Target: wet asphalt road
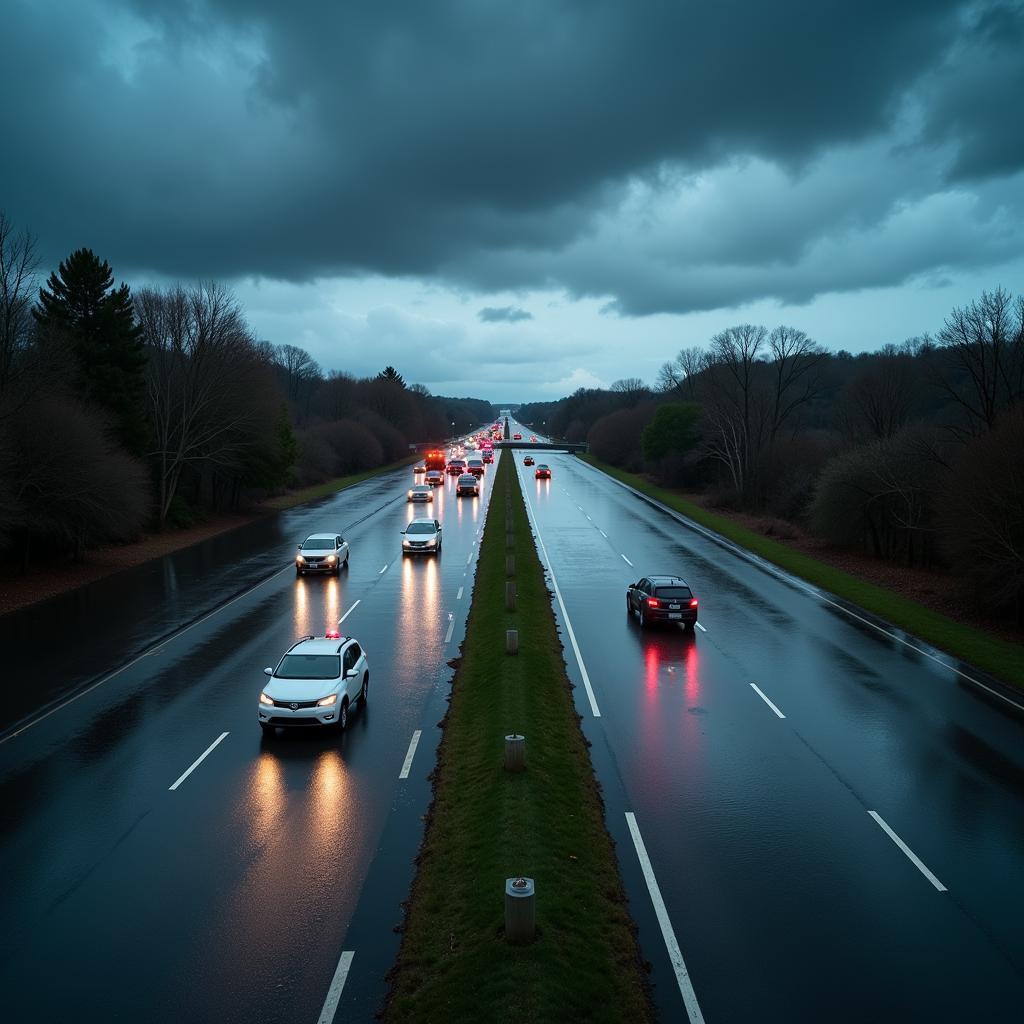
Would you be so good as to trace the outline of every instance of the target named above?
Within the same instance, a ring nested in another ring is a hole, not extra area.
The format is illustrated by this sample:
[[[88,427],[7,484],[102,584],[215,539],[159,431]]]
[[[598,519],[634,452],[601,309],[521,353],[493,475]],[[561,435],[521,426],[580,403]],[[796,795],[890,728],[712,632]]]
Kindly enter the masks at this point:
[[[344,953],[353,953],[336,1020],[369,1020],[379,1005],[421,833],[441,715],[471,593],[476,543],[488,499],[437,498],[446,540],[440,560],[401,561],[398,532],[410,513],[403,496],[411,474],[403,470],[132,571],[0,621],[6,668],[0,749],[0,859],[6,875],[0,917],[0,978],[4,1020],[317,1021]],[[707,1021],[1018,1021],[1024,1000],[1024,954],[1018,938],[1024,900],[1024,728],[1021,715],[937,662],[684,525],[568,455],[544,453],[555,479],[537,483],[513,452],[527,493],[601,715],[596,718],[571,643],[566,655],[662,1018],[684,1020],[684,1001],[661,925],[672,928],[700,1010]],[[261,741],[255,715],[263,668],[304,632],[315,632],[349,612],[341,628],[360,638],[370,658],[371,695],[345,737],[284,736]],[[642,575],[658,571],[684,574],[700,598],[702,631],[642,630],[625,614],[624,587]],[[339,578],[295,579],[290,561],[297,539],[336,526],[352,543],[352,567]],[[625,813],[632,813],[666,909],[660,923]],[[224,732],[226,736],[174,792],[168,788]],[[422,733],[408,779],[398,779],[415,729]],[[52,701],[45,718],[27,718],[40,693]],[[895,844],[871,811],[920,859],[921,869]]]
[[[488,497],[457,499],[448,480],[428,513],[405,502],[411,467],[369,481],[314,506],[297,509],[0,621],[0,636],[8,666],[0,760],[0,850],[5,894],[0,915],[0,986],[3,1021],[318,1021],[343,953],[354,952],[337,1019],[371,1019],[385,992],[383,979],[397,949],[401,902],[408,894],[451,670],[462,636]],[[264,741],[255,720],[263,670],[303,633],[318,633],[347,615],[340,629],[357,637],[369,655],[370,695],[343,737],[284,734]],[[294,577],[294,544],[308,534],[338,529],[351,544],[351,566],[339,577]],[[399,533],[412,514],[437,516],[445,529],[440,557],[402,559]],[[223,733],[228,733],[175,791],[169,788]],[[43,718],[25,717],[39,693],[52,701]],[[407,779],[399,779],[415,731],[422,733]]]
[[[684,1019],[684,1001],[625,815],[632,812],[699,1008],[706,1021],[1019,1021],[1024,1018],[1024,949],[1019,938],[1024,912],[1024,716],[998,697],[967,684],[943,656],[936,661],[843,611],[805,586],[755,564],[678,521],[569,455],[544,453],[554,479],[538,482],[517,453],[517,465],[587,672],[599,717],[595,715],[569,641],[566,655],[627,886],[663,1021]],[[678,626],[644,630],[625,612],[628,583],[653,573],[679,573],[699,596],[701,630],[689,636]],[[920,869],[883,829],[882,821],[922,863]]]

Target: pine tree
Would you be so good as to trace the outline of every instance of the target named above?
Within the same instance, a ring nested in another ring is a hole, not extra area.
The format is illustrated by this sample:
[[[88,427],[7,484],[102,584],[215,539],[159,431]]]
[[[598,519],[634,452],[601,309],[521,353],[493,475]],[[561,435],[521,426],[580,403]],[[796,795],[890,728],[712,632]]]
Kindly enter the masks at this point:
[[[48,279],[46,287],[40,289],[38,303],[32,313],[41,326],[55,332],[67,342],[74,357],[77,389],[86,401],[110,412],[118,439],[132,453],[142,455],[149,436],[144,404],[146,355],[127,283],[115,288],[112,270],[106,261],[101,262],[91,250],[83,248],[72,253]]]
[[[393,367],[388,365],[378,375],[378,379],[387,381],[394,383],[403,388],[406,388],[406,383],[402,375]]]

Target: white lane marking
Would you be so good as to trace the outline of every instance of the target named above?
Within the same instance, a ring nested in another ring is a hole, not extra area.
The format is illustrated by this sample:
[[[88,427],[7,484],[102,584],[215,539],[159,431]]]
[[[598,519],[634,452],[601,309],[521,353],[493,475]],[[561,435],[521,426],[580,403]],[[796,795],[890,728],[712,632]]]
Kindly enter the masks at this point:
[[[169,643],[232,605],[248,596],[260,587],[292,568],[293,563],[289,562],[285,567],[258,583],[248,590],[213,610],[194,622],[168,637],[155,647],[137,656],[81,691],[68,698],[38,717],[33,719],[15,731],[0,739],[0,745],[13,739],[57,712],[62,710],[99,687],[127,670],[145,658],[157,653]]]
[[[876,811],[867,811],[872,817],[900,849],[940,893],[948,890],[927,867],[899,837]]]
[[[453,632],[455,623],[453,617],[449,616],[450,619],[444,642],[446,644],[450,642]]]
[[[390,563],[386,563],[379,572],[378,574],[380,575],[384,573],[388,568]]]
[[[356,608],[361,602],[361,599],[357,599],[349,609],[344,614],[338,621],[338,625],[341,625],[345,620]]]
[[[333,1024],[338,1005],[354,956],[354,951],[343,951],[333,977],[323,1006],[317,1024]]]
[[[534,526],[534,531],[548,569],[554,591],[578,665],[594,718],[601,716],[587,671],[557,582],[552,563],[548,555],[530,499],[527,488],[523,487],[520,479],[521,489],[529,514]]]
[[[621,556],[626,563],[633,567],[633,563],[623,554],[621,554]]]
[[[755,683],[751,682],[750,685],[753,689],[761,698],[773,711],[780,719],[785,719],[785,716],[779,709]]]
[[[604,531],[599,529],[599,531],[604,538],[607,539],[607,535],[608,536]]]
[[[421,735],[421,730],[415,730],[412,736],[408,750],[399,775],[399,779],[403,780],[408,778],[411,768],[412,763]]]
[[[472,559],[472,553],[471,551],[468,557],[467,556],[467,560],[466,564],[468,565],[471,563]]]
[[[590,469],[630,492],[646,503],[652,504],[688,528],[725,547],[738,557],[762,568],[781,581],[790,583],[814,598],[822,601],[919,653],[1019,710],[1023,705],[965,672],[884,627],[858,614],[842,604],[829,598],[822,589],[818,588],[792,573],[708,528],[703,527],[676,510],[650,497],[590,465]],[[945,654],[946,658],[956,659],[953,654]]]
[[[460,587],[457,593],[457,600],[461,600],[463,595],[464,587]]]
[[[624,812],[662,933],[689,1019],[690,1024],[704,1024],[704,1019],[684,960],[673,930],[667,911],[633,812]]]
[[[191,765],[169,788],[169,791],[175,791],[222,741],[230,734],[224,731]]]
[[[706,633],[707,631],[705,627],[698,621],[695,624],[697,628]]]
[[[590,516],[586,514],[585,515],[585,516],[588,520],[592,522],[592,520]]]

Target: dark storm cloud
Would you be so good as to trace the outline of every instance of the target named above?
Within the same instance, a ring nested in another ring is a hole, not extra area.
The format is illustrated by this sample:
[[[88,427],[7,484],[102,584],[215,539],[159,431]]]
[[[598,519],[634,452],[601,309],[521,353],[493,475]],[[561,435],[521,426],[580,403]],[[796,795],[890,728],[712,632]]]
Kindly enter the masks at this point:
[[[477,315],[479,320],[486,323],[513,323],[525,320],[533,320],[532,314],[521,308],[509,306],[503,307],[485,307],[479,310]]]
[[[185,276],[269,276],[294,281],[358,273],[431,277],[471,288],[562,287],[578,295],[601,289],[624,311],[690,308],[685,287],[672,300],[672,282],[687,266],[668,246],[653,259],[666,284],[651,286],[640,259],[631,269],[580,246],[602,234],[601,218],[623,205],[634,182],[659,182],[668,166],[687,174],[715,170],[738,156],[753,156],[799,176],[825,153],[887,134],[912,97],[934,142],[956,150],[955,174],[1001,173],[1021,166],[1019,121],[997,106],[983,110],[987,83],[998,73],[1007,88],[1021,72],[1005,34],[1019,25],[1019,4],[961,4],[952,0],[804,0],[695,2],[568,0],[321,3],[266,0],[85,0],[73,6],[12,0],[5,8],[4,156],[0,162],[0,205],[41,237],[51,261],[78,245],[91,244],[119,269]],[[755,251],[795,269],[822,230],[862,218],[881,219],[902,196],[882,191],[813,225],[799,216],[750,242],[740,218],[707,240],[723,268]],[[769,273],[755,287],[777,287]]]

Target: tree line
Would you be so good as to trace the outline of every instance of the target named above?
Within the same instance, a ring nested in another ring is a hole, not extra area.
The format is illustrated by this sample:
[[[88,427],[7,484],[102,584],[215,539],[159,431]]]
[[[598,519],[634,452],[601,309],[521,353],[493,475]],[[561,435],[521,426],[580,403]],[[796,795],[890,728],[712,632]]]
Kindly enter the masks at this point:
[[[245,508],[266,495],[381,466],[409,455],[409,443],[440,440],[492,419],[491,404],[478,399],[436,397],[389,365],[372,379],[322,369],[303,348],[257,339],[230,289],[216,282],[135,290],[116,283],[111,267],[86,247],[75,251],[42,281],[35,239],[0,213],[0,557],[23,565],[78,558],[90,546],[135,539],[145,530],[190,525],[208,514]]]
[[[966,601],[1024,623],[1024,298],[998,288],[951,312],[936,337],[924,335],[868,353],[831,352],[795,328],[741,324],[717,333],[704,345],[684,348],[662,366],[653,385],[628,377],[604,389],[582,389],[556,402],[529,404],[518,409],[520,419],[569,440],[587,440],[596,457],[625,469],[646,474],[662,485],[703,493],[717,506],[773,517],[777,530],[791,522],[834,545],[907,566],[942,567],[958,575]]]

